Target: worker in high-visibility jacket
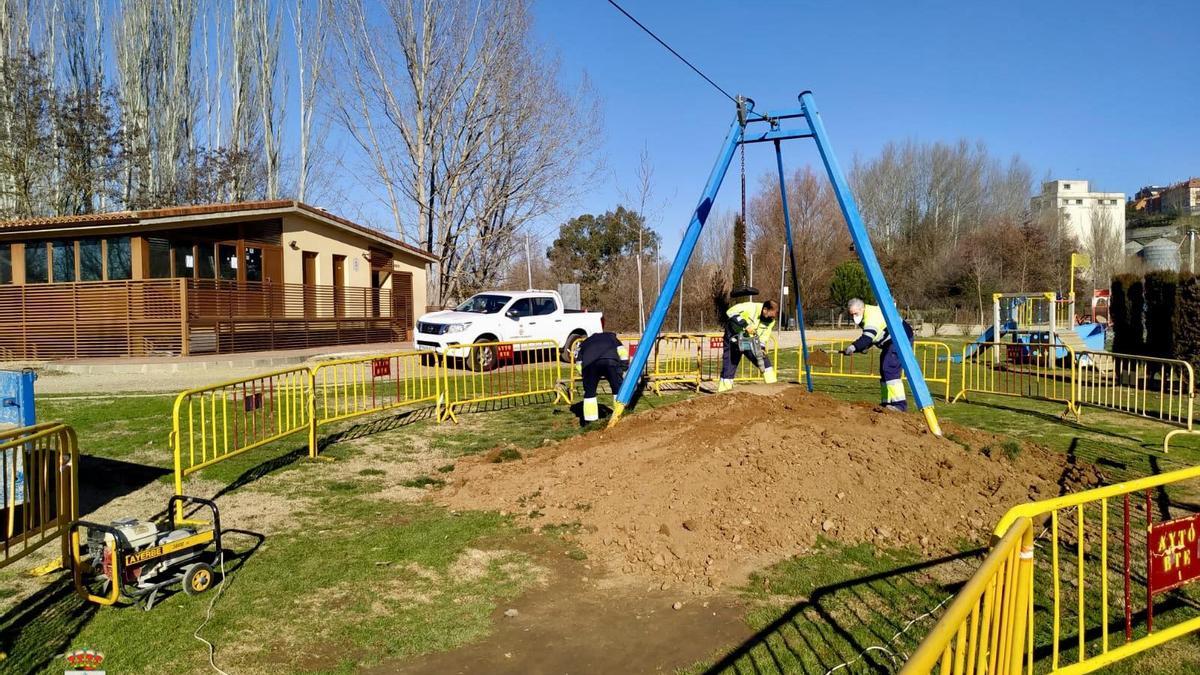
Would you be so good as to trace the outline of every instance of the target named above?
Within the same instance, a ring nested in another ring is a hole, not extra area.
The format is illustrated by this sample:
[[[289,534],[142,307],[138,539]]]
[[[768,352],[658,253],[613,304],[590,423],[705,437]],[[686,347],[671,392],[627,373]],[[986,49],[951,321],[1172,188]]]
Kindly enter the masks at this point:
[[[763,302],[746,301],[733,305],[728,309],[725,329],[722,371],[718,386],[718,393],[731,390],[741,358],[746,357],[762,371],[765,383],[774,383],[777,378],[773,365],[764,348],[774,328],[778,311],[777,303],[771,300]]]
[[[847,355],[864,352],[874,346],[880,349],[881,404],[887,409],[898,411],[908,411],[902,375],[902,366],[898,351],[894,347],[894,341],[889,333],[884,315],[880,307],[866,304],[859,297],[848,301],[847,309],[853,320],[862,330],[862,335],[842,351]],[[904,330],[911,342],[914,333],[907,321],[903,321]]]
[[[581,374],[584,392],[582,408],[584,423],[599,420],[599,405],[597,395],[598,385],[602,378],[607,380],[614,395],[618,392],[622,384],[629,358],[628,350],[615,333],[609,332],[598,332],[581,341],[576,359],[576,367]]]

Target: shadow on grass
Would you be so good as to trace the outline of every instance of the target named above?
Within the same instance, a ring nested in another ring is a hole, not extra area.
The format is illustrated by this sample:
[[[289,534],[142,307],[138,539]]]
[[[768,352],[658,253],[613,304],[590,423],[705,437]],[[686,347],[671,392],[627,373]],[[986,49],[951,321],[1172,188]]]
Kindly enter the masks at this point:
[[[80,455],[79,512],[83,514],[90,513],[114,500],[137,491],[171,473],[170,469],[91,455]]]
[[[860,667],[850,672],[894,670],[904,652],[910,652],[933,624],[934,617],[928,617],[928,624],[904,634],[907,621],[918,618],[917,607],[933,608],[959,589],[969,573],[959,582],[945,586],[927,583],[926,575],[939,566],[977,559],[987,549],[974,549],[816,588],[804,601],[796,603],[704,671],[708,675],[727,673],[824,673],[840,665],[853,662]]]
[[[351,426],[324,437],[318,439],[318,452],[322,452],[327,448],[338,443],[366,437],[376,434],[392,431],[423,421],[435,419],[435,407],[430,406],[404,411],[398,414],[380,417],[356,423]]]
[[[318,440],[318,452],[320,453],[341,442],[366,437],[371,435],[399,429],[434,417],[434,407],[423,407],[384,417],[378,417],[367,421],[356,423],[349,427],[328,435]],[[255,482],[267,476],[296,464],[308,458],[309,452],[307,447],[302,446],[263,461],[246,470],[212,496],[214,500]]]
[[[1077,420],[1071,418],[1068,412],[1055,414],[1015,405],[1006,405],[1000,401],[978,398],[973,399],[968,396],[961,399],[962,402],[987,408],[1028,415],[1081,432],[1097,433],[1122,439],[1141,446],[1144,442],[1143,438],[1116,433],[1110,429],[1103,429],[1093,426],[1089,426]],[[1048,403],[1056,402],[1038,398]],[[1019,397],[1023,400],[1030,400],[1025,397]]]
[[[11,608],[0,617],[0,651],[8,655],[0,669],[4,672],[33,673],[50,669],[58,660],[65,671],[69,666],[61,656],[69,649],[76,638],[99,611],[141,611],[138,605],[121,605],[105,608],[85,600],[77,595],[71,573],[63,571],[50,584]],[[261,546],[265,539],[262,534],[245,530],[227,529],[222,534],[227,537],[240,535],[251,539],[253,543],[247,548],[235,551],[225,546],[225,569],[228,586],[234,583],[234,575]],[[179,593],[179,588],[159,598],[160,603]],[[208,603],[207,594],[197,600]],[[157,606],[153,611],[171,611]],[[208,593],[217,592],[215,586]]]

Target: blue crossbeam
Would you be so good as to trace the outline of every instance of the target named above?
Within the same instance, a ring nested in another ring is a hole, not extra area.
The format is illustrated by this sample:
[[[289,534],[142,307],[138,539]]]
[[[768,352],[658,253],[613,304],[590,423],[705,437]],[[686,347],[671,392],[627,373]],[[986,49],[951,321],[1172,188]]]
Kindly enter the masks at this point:
[[[750,144],[763,142],[805,138],[811,138],[813,135],[808,131],[796,130],[775,129],[765,132],[747,132],[744,137],[741,143],[746,144]]]

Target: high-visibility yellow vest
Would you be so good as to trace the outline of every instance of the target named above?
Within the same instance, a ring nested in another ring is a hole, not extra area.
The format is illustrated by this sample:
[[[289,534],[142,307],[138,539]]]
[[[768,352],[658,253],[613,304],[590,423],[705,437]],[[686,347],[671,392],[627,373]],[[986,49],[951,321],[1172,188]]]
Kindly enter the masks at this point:
[[[766,344],[776,323],[773,319],[765,321],[762,320],[761,314],[764,303],[748,301],[733,305],[727,311],[727,319],[741,318],[745,323],[746,328],[754,328],[755,336],[764,344]]]

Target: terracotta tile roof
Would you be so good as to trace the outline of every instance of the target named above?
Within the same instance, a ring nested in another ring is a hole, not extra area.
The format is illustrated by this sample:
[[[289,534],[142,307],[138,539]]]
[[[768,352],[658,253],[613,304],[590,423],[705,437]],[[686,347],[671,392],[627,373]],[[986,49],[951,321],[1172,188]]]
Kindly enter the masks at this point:
[[[116,225],[135,224],[145,221],[268,210],[288,210],[320,218],[410,252],[431,261],[438,259],[429,252],[374,229],[359,224],[319,208],[295,200],[265,200],[231,203],[166,207],[155,209],[38,218],[22,220],[0,221],[0,233],[35,231],[65,227],[96,227]]]

